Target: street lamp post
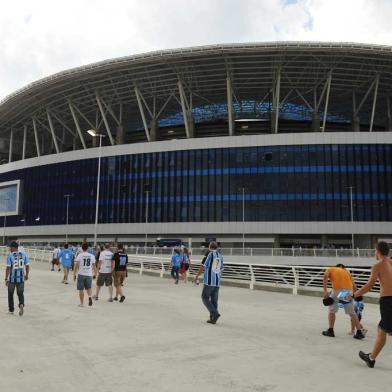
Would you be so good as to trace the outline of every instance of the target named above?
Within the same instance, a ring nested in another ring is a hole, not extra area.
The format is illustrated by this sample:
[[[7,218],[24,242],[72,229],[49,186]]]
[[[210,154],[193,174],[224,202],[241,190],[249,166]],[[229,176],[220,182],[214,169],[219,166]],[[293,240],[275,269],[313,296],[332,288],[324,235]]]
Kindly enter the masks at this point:
[[[351,242],[353,256],[354,254],[354,224],[353,205],[353,186],[348,186],[350,187],[346,187],[350,190],[350,209],[351,227]]]
[[[150,184],[145,184],[144,187],[144,191],[146,195],[146,200],[145,219],[145,249],[147,248],[148,236],[147,228],[149,215],[149,194],[151,191],[151,189]]]
[[[243,255],[245,255],[245,192],[246,188],[245,187],[241,187],[237,189],[240,191],[242,191],[242,245]]]
[[[7,245],[6,244],[5,242],[6,232],[6,219],[7,217],[6,212],[7,214],[6,207],[6,201],[7,203],[10,199],[5,197],[0,200],[3,202],[4,206],[4,215],[3,236],[3,246]]]
[[[65,193],[64,198],[66,198],[66,238],[65,242],[68,243],[68,238],[69,230],[68,232],[69,215],[69,198],[74,196],[72,195],[74,194],[66,194]]]
[[[5,244],[6,228],[6,217],[8,216],[4,215],[4,220],[3,235],[3,246],[7,245]]]
[[[93,137],[99,137],[99,150],[98,163],[97,178],[96,199],[95,217],[94,230],[94,247],[98,246],[97,245],[97,230],[98,222],[99,204],[100,182],[101,159],[101,155],[102,139],[106,136],[98,133],[94,130],[88,130],[87,132]]]

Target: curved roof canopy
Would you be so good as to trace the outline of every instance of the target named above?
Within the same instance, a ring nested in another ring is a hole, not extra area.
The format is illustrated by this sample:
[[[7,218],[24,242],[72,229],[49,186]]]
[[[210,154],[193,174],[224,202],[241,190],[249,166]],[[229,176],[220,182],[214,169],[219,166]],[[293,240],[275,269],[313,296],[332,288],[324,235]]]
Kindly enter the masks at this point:
[[[0,146],[4,160],[14,160],[38,155],[89,147],[95,144],[85,130],[94,129],[107,136],[104,143],[109,144],[247,133],[326,131],[349,129],[357,131],[391,130],[389,96],[392,90],[392,47],[360,44],[334,43],[280,42],[270,43],[220,45],[161,51],[109,60],[68,70],[37,81],[15,92],[0,102]]]

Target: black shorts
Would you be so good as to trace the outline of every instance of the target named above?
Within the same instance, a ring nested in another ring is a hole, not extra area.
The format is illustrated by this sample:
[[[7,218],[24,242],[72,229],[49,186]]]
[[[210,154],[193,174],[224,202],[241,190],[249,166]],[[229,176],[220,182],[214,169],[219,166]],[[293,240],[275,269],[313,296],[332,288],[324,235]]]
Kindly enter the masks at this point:
[[[392,335],[392,296],[384,296],[386,297],[381,297],[379,302],[380,306],[381,320],[379,324],[379,326],[382,330],[390,335]]]

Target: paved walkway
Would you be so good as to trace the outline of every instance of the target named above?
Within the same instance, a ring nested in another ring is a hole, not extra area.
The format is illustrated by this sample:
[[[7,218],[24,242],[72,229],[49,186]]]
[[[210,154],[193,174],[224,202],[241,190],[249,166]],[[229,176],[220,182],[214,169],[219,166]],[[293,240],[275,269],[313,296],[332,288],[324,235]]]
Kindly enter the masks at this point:
[[[368,392],[386,390],[392,377],[392,340],[373,369],[369,369],[356,357],[359,350],[369,350],[373,343],[378,314],[377,305],[366,305],[364,323],[370,330],[368,338],[360,342],[347,335],[349,323],[342,313],[338,318],[335,340],[319,335],[326,323],[326,313],[318,298],[227,287],[221,289],[221,321],[215,326],[206,324],[207,314],[200,301],[201,286],[183,285],[176,286],[168,279],[131,274],[125,288],[127,299],[123,304],[105,302],[106,291],[92,308],[77,308],[77,295],[74,284],[66,286],[60,283],[61,273],[49,271],[46,264],[32,264],[31,279],[26,285],[26,311],[23,317],[6,315],[6,289],[0,291],[0,301],[3,309],[0,314],[0,391],[24,392],[101,391],[171,391],[241,391],[273,392],[284,391],[364,391]]]

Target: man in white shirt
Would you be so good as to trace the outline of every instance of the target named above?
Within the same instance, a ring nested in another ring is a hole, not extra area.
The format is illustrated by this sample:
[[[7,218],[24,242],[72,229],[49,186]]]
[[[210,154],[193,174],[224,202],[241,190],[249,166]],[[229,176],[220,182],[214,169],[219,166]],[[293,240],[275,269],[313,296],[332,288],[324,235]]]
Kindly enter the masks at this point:
[[[88,301],[88,305],[92,307],[92,284],[93,270],[95,274],[95,256],[87,252],[88,248],[88,244],[84,243],[82,246],[82,252],[77,257],[74,264],[74,282],[77,275],[77,289],[79,292],[80,304],[77,306],[84,307],[84,290],[86,290],[89,298]]]
[[[99,274],[97,278],[96,296],[93,298],[98,301],[100,288],[105,284],[109,291],[109,302],[113,302],[113,275],[114,265],[113,254],[110,250],[110,244],[107,243],[104,250],[100,253],[98,264]]]
[[[61,271],[59,259],[59,254],[61,250],[58,246],[57,244],[56,244],[53,250],[52,263],[52,267],[51,271],[54,271],[54,266],[57,265],[58,269],[58,271]]]

